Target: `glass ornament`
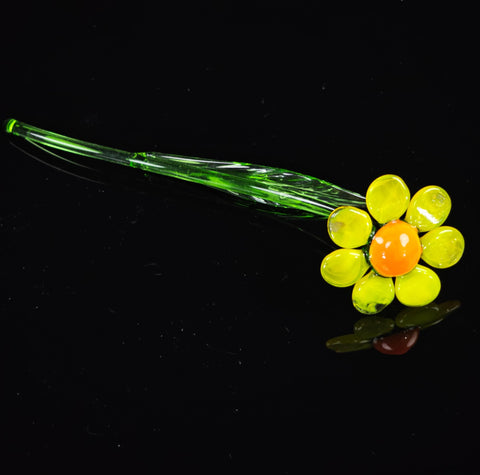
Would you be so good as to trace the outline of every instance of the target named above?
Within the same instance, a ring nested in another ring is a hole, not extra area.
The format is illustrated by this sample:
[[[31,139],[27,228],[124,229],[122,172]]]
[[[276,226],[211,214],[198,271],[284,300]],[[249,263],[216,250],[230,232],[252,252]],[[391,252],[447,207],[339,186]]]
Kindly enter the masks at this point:
[[[422,248],[418,234],[417,229],[413,226],[401,220],[394,220],[383,226],[378,230],[372,240],[369,250],[369,256],[370,262],[377,273],[385,277],[394,277],[406,274],[412,270],[418,263],[422,252]]]
[[[393,281],[391,278],[385,278],[376,274],[375,272],[371,271],[355,283],[352,293],[352,301],[354,306],[359,312],[370,315],[378,313],[391,303],[395,297],[395,291]]]
[[[423,306],[432,302],[439,294],[441,287],[441,283],[437,274],[432,270],[418,264],[411,272],[402,276],[396,277],[395,288],[395,292],[398,299],[401,303],[407,306]]]
[[[347,249],[338,249],[327,255],[323,260],[321,266],[321,274],[326,282],[337,287],[347,287],[356,283],[365,273],[369,267],[363,252],[361,250]]]
[[[230,162],[156,152],[130,152],[91,143],[48,131],[10,118],[5,123],[5,132],[20,137],[48,152],[50,148],[117,164],[140,169],[145,172],[158,174],[212,187],[258,203],[276,208],[285,208],[302,212],[310,216],[328,217],[335,208],[346,205],[363,207],[366,201],[362,195],[345,189],[323,180],[307,175],[279,168],[240,162]]]
[[[441,226],[441,227],[431,230],[420,239],[423,248],[422,259],[428,264],[436,268],[447,268],[456,264],[462,256],[465,248],[465,242],[462,234],[455,228],[447,226]]]
[[[421,232],[427,232],[443,224],[449,215],[452,205],[450,197],[444,189],[438,186],[427,186],[418,191],[413,197],[407,210],[405,220],[417,228]]]
[[[352,301],[355,308],[365,314],[377,313],[393,300],[392,291],[403,304],[413,306],[424,305],[433,300],[440,290],[440,280],[435,272],[418,264],[419,258],[434,268],[447,268],[457,263],[464,253],[465,240],[457,229],[442,225],[448,216],[451,208],[451,200],[446,191],[438,186],[427,186],[418,191],[411,200],[409,188],[399,176],[388,174],[376,178],[367,189],[366,196],[345,189],[326,181],[307,175],[279,168],[240,162],[231,162],[155,152],[130,152],[94,144],[42,129],[10,118],[5,123],[5,132],[20,137],[50,153],[54,149],[134,168],[215,188],[275,209],[289,209],[303,217],[328,218],[327,229],[332,241],[342,248],[327,255],[320,265],[321,274],[326,282],[337,287],[353,286]],[[373,233],[375,225],[372,218],[382,226]],[[427,232],[424,236],[419,237],[418,232]],[[364,276],[370,267],[374,270]]]
[[[338,208],[331,213],[328,219],[327,225],[327,229],[330,237],[334,243],[343,248],[356,248],[366,244],[372,231],[372,221],[368,213],[360,209],[350,206],[345,206]]]
[[[373,181],[369,187],[366,194],[366,203],[368,210],[373,218],[380,224],[384,224],[388,222],[399,218],[404,214],[408,207],[410,199],[410,192],[406,184],[399,176],[389,174],[381,176]]]

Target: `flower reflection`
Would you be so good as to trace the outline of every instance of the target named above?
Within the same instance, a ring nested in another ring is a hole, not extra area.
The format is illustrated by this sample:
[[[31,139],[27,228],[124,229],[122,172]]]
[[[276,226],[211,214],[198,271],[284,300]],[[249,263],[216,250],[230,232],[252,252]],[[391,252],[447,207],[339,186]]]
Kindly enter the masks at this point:
[[[373,348],[382,353],[394,355],[403,354],[410,350],[417,342],[420,331],[437,324],[444,320],[447,316],[459,308],[461,303],[457,300],[450,300],[439,304],[435,302],[422,307],[404,308],[394,319],[377,316],[369,316],[361,318],[354,324],[353,333],[339,336],[329,339],[326,343],[326,347],[338,353],[344,353]]]

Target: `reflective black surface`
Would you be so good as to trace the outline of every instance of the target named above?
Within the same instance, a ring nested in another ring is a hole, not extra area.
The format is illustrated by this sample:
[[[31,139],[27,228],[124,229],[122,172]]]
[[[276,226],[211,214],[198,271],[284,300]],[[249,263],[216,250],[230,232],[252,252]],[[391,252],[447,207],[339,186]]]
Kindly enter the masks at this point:
[[[409,2],[396,2],[387,11],[335,12],[326,6],[262,5],[251,11],[232,7],[197,5],[175,14],[144,5],[59,6],[50,12],[44,5],[11,7],[4,26],[2,114],[69,136],[129,150],[151,150],[272,165],[310,174],[364,194],[370,181],[384,173],[400,174],[413,192],[426,185],[439,184],[450,193],[454,205],[447,224],[458,227],[466,238],[466,252],[458,266],[439,272],[443,284],[439,300],[461,300],[461,308],[441,323],[422,333],[414,349],[397,358],[370,351],[336,355],[324,346],[327,339],[349,332],[359,316],[351,306],[349,290],[332,288],[320,279],[319,264],[330,249],[324,223],[276,219],[224,195],[191,185],[100,165],[91,172],[69,168],[81,178],[41,164],[2,135],[1,237],[1,378],[3,455],[31,468],[61,466],[151,466],[169,473],[216,471],[223,473],[299,473],[320,471],[387,473],[463,473],[474,467],[478,418],[478,312],[477,285],[478,127],[474,48],[478,39],[472,15],[465,11],[422,13]],[[394,318],[402,308],[394,303],[383,315]],[[49,157],[28,148],[36,157],[49,162]]]

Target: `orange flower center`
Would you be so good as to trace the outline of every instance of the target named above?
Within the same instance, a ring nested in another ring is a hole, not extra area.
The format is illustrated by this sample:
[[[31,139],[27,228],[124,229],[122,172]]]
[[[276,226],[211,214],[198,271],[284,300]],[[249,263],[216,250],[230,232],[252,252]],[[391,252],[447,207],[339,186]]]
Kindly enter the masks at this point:
[[[404,275],[412,270],[417,264],[420,258],[422,252],[422,248],[417,229],[413,226],[401,220],[394,220],[384,225],[377,231],[370,244],[369,255],[370,262],[377,273],[385,277],[392,277]]]

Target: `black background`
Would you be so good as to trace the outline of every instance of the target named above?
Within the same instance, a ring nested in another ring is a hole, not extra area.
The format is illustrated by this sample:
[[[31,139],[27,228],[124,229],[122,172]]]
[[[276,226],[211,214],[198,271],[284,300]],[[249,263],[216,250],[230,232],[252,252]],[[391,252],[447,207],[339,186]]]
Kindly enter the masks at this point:
[[[342,3],[259,2],[255,8],[223,3],[179,4],[176,9],[138,2],[125,5],[112,2],[9,5],[2,15],[2,115],[77,138],[134,151],[150,150],[272,165],[314,175],[363,194],[372,180],[383,173],[400,174],[413,192],[430,183],[445,187],[454,201],[448,223],[462,230],[468,247],[459,265],[439,273],[443,283],[439,300],[459,299],[463,307],[443,323],[422,333],[418,344],[406,355],[394,358],[372,351],[338,355],[324,348],[326,339],[349,332],[358,316],[351,305],[349,290],[331,288],[319,277],[319,263],[329,250],[324,221],[307,223],[310,234],[298,230],[293,221],[273,219],[222,194],[197,186],[100,165],[94,182],[61,172],[39,162],[17,147],[25,144],[2,136],[0,346],[2,461],[14,460],[18,469],[53,470],[58,465],[65,473],[84,463],[89,470],[152,467],[160,473],[353,473],[475,473],[478,447],[478,314],[476,296],[478,102],[476,70],[478,34],[474,13],[455,7],[422,11],[408,0],[352,9]],[[384,314],[393,317],[401,308],[395,303]]]

